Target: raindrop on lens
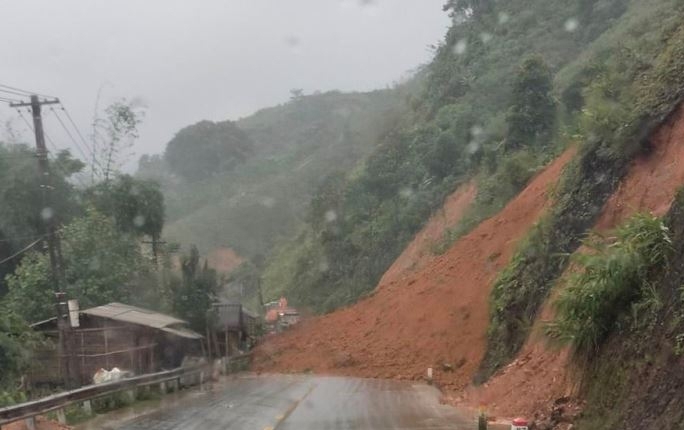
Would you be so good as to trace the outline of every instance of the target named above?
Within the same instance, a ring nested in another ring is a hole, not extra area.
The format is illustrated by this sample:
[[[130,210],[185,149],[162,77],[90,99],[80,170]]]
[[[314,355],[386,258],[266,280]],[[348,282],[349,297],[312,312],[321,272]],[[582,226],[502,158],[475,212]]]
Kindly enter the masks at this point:
[[[461,39],[454,45],[453,50],[454,54],[459,55],[461,55],[465,53],[467,49],[467,43],[465,39]]]
[[[265,197],[261,202],[263,206],[267,207],[268,208],[272,208],[275,204],[275,199],[271,197]]]
[[[573,18],[569,18],[564,24],[564,27],[567,32],[573,32],[577,29],[579,24],[577,19]]]
[[[140,228],[140,227],[144,226],[145,222],[145,217],[142,215],[136,215],[133,219],[133,223],[136,227]]]
[[[42,209],[41,214],[41,218],[46,221],[52,219],[52,218],[54,215],[54,211],[53,209],[49,207],[46,207]]]
[[[337,215],[335,211],[333,210],[328,210],[325,214],[325,220],[328,222],[333,222],[337,219]]]
[[[510,17],[507,13],[503,12],[500,12],[498,15],[498,23],[500,24],[504,24],[508,22],[510,18]]]

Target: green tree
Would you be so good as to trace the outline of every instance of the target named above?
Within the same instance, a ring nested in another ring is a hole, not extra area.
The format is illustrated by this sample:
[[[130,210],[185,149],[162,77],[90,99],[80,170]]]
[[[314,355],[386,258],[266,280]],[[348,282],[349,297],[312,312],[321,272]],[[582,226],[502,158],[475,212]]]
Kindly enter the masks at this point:
[[[517,73],[513,88],[513,102],[506,119],[508,127],[507,144],[510,149],[515,149],[534,144],[539,137],[551,131],[555,121],[555,114],[556,103],[551,93],[553,84],[551,72],[541,56],[535,55],[524,60]]]
[[[33,336],[30,329],[26,324],[16,313],[4,306],[0,306],[0,408],[7,402],[2,399],[3,390],[14,391],[14,380],[24,371],[29,367],[30,352],[29,345],[36,341],[35,336]]]
[[[121,233],[116,227],[112,219],[105,216],[93,209],[88,209],[83,217],[77,218],[63,228],[59,235],[62,243],[65,287],[68,296],[79,300],[82,307],[96,306],[114,301],[136,304],[143,295],[141,289],[150,288],[139,283],[141,274],[150,270],[149,261],[141,254],[139,245],[133,236]],[[54,315],[54,298],[50,281],[49,261],[47,255],[36,252],[32,252],[24,257],[14,273],[7,278],[9,289],[6,299],[9,306],[28,321],[37,321]]]
[[[93,145],[95,152],[91,169],[94,175],[106,182],[110,181],[131,155],[131,149],[135,141],[139,136],[138,128],[144,116],[144,112],[140,105],[124,98],[109,105],[102,114],[96,112],[93,124]]]
[[[218,288],[218,283],[216,271],[210,268],[206,260],[201,268],[198,248],[193,245],[188,254],[181,257],[181,266],[182,278],[181,282],[173,287],[173,309],[175,314],[188,321],[195,330],[204,332],[206,325],[206,315],[215,299]]]
[[[57,224],[67,222],[80,212],[78,194],[68,179],[83,168],[84,164],[72,158],[68,151],[59,152],[56,156],[56,161],[50,164],[50,208],[46,205],[45,190],[42,186],[43,180],[38,174],[37,162],[34,151],[27,146],[19,144],[5,145],[0,143],[0,261],[10,257],[45,233],[43,215],[53,215]],[[5,277],[14,270],[20,258],[13,258],[0,265],[0,298],[6,291]]]
[[[167,145],[164,157],[172,172],[189,181],[201,180],[212,176],[218,173],[230,171],[252,154],[253,150],[253,143],[247,135],[231,121],[218,122],[202,121],[198,123],[180,130],[176,135]]]
[[[113,181],[109,183],[99,183],[86,192],[92,203],[98,211],[112,217],[120,231],[137,235],[149,235],[155,242],[159,239],[163,227],[165,215],[164,197],[157,182],[136,179],[128,175],[120,175]]]

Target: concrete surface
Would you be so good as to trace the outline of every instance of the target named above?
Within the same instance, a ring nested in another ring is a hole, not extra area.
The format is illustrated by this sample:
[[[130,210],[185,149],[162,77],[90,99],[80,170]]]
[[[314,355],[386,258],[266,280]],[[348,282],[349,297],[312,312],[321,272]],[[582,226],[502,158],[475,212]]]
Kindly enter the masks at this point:
[[[167,396],[158,404],[145,410],[131,410],[105,415],[77,427],[82,430],[99,429],[141,430],[182,429],[193,430],[235,429],[244,430],[331,430],[390,429],[413,430],[467,430],[476,428],[474,421],[464,418],[453,408],[439,404],[439,390],[423,384],[400,381],[300,375],[269,375],[265,376],[242,376],[215,383],[203,391],[188,392],[179,396]]]

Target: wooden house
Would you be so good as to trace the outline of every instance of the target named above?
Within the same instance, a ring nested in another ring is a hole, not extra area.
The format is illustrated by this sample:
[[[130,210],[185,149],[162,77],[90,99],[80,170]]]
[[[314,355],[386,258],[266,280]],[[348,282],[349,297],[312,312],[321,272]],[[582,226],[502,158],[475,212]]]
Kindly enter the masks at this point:
[[[90,384],[94,373],[101,368],[109,370],[114,367],[140,374],[178,367],[185,356],[194,356],[203,355],[202,336],[187,327],[187,322],[168,315],[145,309],[114,302],[109,304],[79,311],[76,324],[67,330],[64,352],[60,357],[58,345],[59,334],[56,317],[32,325],[33,329],[44,334],[47,339],[46,345],[34,351],[34,361],[39,364],[34,366],[28,376],[33,384],[60,384],[64,379],[64,373],[68,371],[72,374],[72,380],[78,384]]]
[[[223,302],[219,302],[213,304],[208,316],[208,324],[210,332],[209,337],[210,348],[212,355],[217,357],[234,355],[241,351],[245,351],[251,348],[256,342],[259,330],[260,322],[259,316],[245,309],[241,303]]]

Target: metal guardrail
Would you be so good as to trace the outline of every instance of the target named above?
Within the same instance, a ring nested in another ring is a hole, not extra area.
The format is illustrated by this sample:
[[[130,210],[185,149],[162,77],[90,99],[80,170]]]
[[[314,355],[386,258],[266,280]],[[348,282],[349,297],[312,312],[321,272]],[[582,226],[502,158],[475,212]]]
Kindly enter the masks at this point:
[[[56,394],[35,400],[11,406],[0,408],[0,426],[16,421],[33,417],[66,407],[74,403],[83,402],[119,392],[145,386],[163,383],[176,380],[179,385],[182,378],[200,374],[200,384],[203,383],[203,375],[209,375],[210,365],[202,365],[195,367],[177,368],[172,370],[142,375],[116,381],[86,386],[66,392]]]

